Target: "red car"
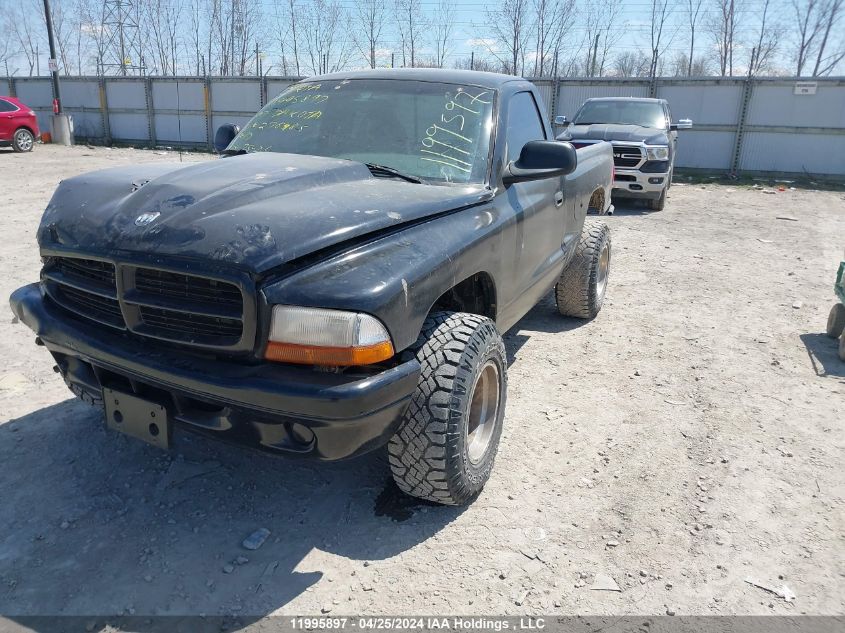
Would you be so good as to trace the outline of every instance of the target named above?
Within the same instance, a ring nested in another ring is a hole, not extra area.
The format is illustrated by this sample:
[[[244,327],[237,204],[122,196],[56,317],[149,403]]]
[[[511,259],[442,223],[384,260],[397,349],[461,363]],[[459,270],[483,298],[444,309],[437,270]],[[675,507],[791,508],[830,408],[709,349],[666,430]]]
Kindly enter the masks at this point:
[[[8,96],[0,96],[0,146],[10,143],[15,152],[28,152],[32,150],[36,140],[40,135],[35,113],[27,106],[15,98]]]

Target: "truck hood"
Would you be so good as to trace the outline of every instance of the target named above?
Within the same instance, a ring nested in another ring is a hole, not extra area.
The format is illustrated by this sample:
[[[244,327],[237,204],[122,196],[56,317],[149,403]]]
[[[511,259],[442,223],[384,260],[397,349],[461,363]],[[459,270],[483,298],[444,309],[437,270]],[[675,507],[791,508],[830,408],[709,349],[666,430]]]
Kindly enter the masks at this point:
[[[669,140],[666,132],[658,129],[632,125],[599,124],[591,125],[571,125],[557,138],[564,141],[579,140],[597,140],[631,142],[645,142],[646,144],[667,145]]]
[[[322,157],[275,153],[257,153],[188,165],[154,163],[115,168],[74,177],[61,183],[44,213],[38,235],[41,248],[61,248],[111,256],[126,252],[185,258],[198,258],[232,264],[258,273],[336,244],[447,211],[474,205],[493,196],[489,189],[480,185],[463,186],[416,184],[393,178],[375,178],[362,163]]]

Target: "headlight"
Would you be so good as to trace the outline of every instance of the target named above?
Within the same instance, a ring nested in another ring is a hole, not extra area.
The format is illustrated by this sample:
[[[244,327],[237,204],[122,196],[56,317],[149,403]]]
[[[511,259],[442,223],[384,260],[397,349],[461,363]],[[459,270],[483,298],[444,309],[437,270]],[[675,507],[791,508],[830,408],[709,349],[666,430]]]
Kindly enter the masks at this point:
[[[656,146],[652,147],[648,147],[646,148],[648,160],[668,160],[669,156],[669,151],[668,146]]]
[[[373,364],[390,358],[395,354],[389,334],[383,324],[372,315],[336,310],[276,305],[273,309],[268,344],[265,354],[266,359],[280,362],[319,365],[344,366]]]

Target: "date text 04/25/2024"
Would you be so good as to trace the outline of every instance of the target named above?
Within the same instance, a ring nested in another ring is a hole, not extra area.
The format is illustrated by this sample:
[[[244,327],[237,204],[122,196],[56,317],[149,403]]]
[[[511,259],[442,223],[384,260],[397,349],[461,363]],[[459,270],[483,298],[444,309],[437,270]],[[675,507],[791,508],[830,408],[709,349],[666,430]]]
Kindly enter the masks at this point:
[[[539,631],[545,629],[545,622],[544,618],[526,617],[494,618],[474,617],[391,617],[381,616],[379,617],[293,617],[289,620],[291,628],[301,630],[338,630],[349,629],[372,630],[428,630],[491,631],[498,632],[507,630],[530,631]]]

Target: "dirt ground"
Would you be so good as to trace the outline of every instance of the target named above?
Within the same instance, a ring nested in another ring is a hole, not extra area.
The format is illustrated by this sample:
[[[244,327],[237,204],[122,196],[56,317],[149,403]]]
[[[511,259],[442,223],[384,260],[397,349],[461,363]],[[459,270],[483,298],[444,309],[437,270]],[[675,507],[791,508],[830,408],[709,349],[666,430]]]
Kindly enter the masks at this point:
[[[398,496],[379,458],[368,457],[342,464],[310,464],[280,460],[183,434],[166,453],[105,429],[100,412],[72,399],[28,328],[14,322],[4,299],[0,314],[0,614],[232,614],[252,619],[271,613],[392,614],[845,614],[845,452],[845,365],[837,360],[834,342],[823,336],[835,272],[845,247],[845,194],[799,190],[767,193],[745,187],[690,183],[673,187],[664,213],[623,206],[608,220],[613,232],[613,260],[607,302],[598,318],[588,323],[559,318],[549,297],[504,336],[512,363],[505,429],[493,476],[479,500],[464,510],[417,504]],[[84,171],[133,162],[178,160],[177,154],[125,149],[39,147],[29,156],[0,149],[0,296],[38,278],[39,259],[34,236],[39,219],[58,180]],[[273,533],[258,551],[243,550],[241,540],[262,526]],[[593,590],[607,576],[621,591]],[[776,590],[780,596],[747,583],[747,578]]]

